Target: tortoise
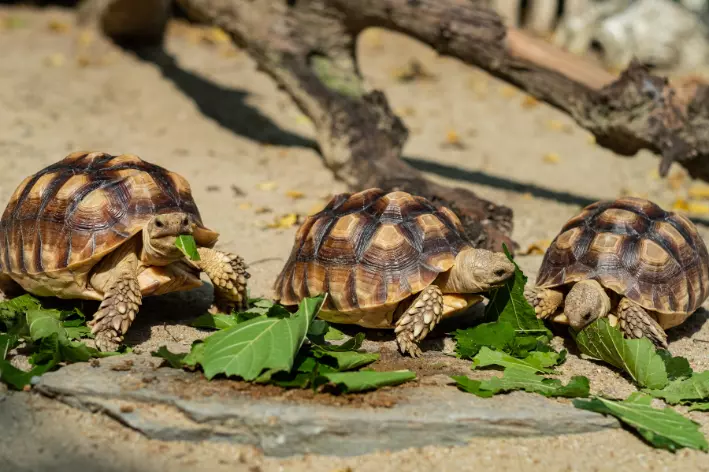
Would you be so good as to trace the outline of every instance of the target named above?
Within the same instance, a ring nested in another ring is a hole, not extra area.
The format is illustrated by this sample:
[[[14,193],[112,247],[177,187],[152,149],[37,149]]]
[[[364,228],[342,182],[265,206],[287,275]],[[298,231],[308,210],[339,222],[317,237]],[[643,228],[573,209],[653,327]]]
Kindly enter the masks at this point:
[[[394,329],[398,346],[402,353],[417,357],[422,354],[418,344],[444,317],[459,313],[483,299],[481,293],[501,285],[514,274],[514,266],[504,254],[473,247],[456,215],[444,205],[438,208],[425,198],[400,191],[386,192],[377,187],[355,193],[342,193],[332,198],[323,210],[307,218],[298,230],[291,253],[274,285],[277,301],[288,307],[296,304],[305,297],[327,294],[318,317],[335,323],[354,324],[367,328]]]
[[[525,288],[525,297],[534,306],[538,317],[568,324],[577,331],[599,318],[608,316],[612,326],[618,326],[627,338],[648,337],[657,347],[668,348],[666,330],[683,323],[709,296],[709,257],[707,249],[694,224],[687,218],[679,214],[666,211],[653,202],[640,198],[624,197],[614,200],[600,201],[587,206],[576,216],[567,221],[546,251],[534,286]]]
[[[213,249],[219,234],[205,227],[187,181],[182,176],[129,154],[115,156],[100,152],[76,152],[24,179],[14,192],[0,220],[0,236],[4,244],[0,253],[0,295],[5,298],[25,291],[37,296],[52,296],[64,299],[100,300],[100,305],[90,324],[99,350],[115,350],[135,318],[144,296],[157,295],[201,286],[200,273],[204,271],[214,284],[215,302],[210,311],[221,311],[244,307],[246,300],[246,280],[249,276],[241,256]],[[200,260],[191,261],[174,245],[178,235],[192,235],[197,243]]]

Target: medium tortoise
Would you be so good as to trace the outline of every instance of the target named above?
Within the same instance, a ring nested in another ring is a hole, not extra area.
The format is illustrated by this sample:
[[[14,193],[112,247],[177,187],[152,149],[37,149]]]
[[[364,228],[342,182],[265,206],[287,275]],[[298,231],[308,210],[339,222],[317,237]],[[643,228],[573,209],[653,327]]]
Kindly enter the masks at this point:
[[[302,298],[324,293],[327,297],[319,314],[324,320],[373,328],[394,328],[399,349],[415,357],[422,353],[417,345],[443,317],[459,312],[482,300],[480,293],[501,285],[514,273],[514,266],[504,254],[474,248],[466,237],[458,217],[446,207],[437,208],[424,198],[399,191],[387,193],[380,189],[370,189],[354,194],[346,193],[335,196],[322,211],[307,218],[296,234],[295,243],[289,258],[275,283],[276,299],[286,306],[297,304]]]
[[[99,350],[115,350],[135,317],[143,297],[199,287],[201,270],[209,276],[215,287],[215,303],[212,310],[244,307],[246,300],[246,280],[249,276],[241,257],[212,249],[219,235],[204,226],[187,181],[179,175],[132,155],[114,156],[99,152],[77,152],[25,179],[12,195],[0,221],[0,235],[5,245],[0,252],[0,287],[5,297],[24,290],[38,296],[53,296],[66,299],[89,299],[102,301],[90,324]],[[175,245],[177,236],[192,234],[198,246],[199,261],[190,261]]]
[[[525,289],[527,300],[534,306],[538,317],[569,324],[578,331],[600,317],[609,316],[612,325],[618,324],[626,336],[633,338],[647,337],[660,347],[667,348],[667,336],[664,330],[682,324],[709,296],[709,257],[706,246],[692,222],[682,215],[665,211],[656,204],[644,199],[626,197],[611,201],[600,201],[588,206],[565,224],[545,253],[535,286]]]

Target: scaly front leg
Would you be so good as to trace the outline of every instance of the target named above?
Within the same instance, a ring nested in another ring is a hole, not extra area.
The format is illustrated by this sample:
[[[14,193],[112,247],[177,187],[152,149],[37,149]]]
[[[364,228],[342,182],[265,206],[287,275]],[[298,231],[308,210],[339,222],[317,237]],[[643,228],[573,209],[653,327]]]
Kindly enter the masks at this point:
[[[212,313],[218,312],[229,313],[233,310],[243,310],[247,308],[247,280],[251,275],[246,271],[247,267],[243,259],[237,255],[208,248],[197,248],[201,260],[192,262],[210,278],[214,287],[214,303],[210,309]]]
[[[524,295],[527,301],[534,307],[537,318],[544,319],[553,315],[562,304],[564,297],[563,293],[559,291],[551,289],[541,289],[536,287],[528,286],[524,288]]]
[[[103,290],[104,297],[98,310],[95,314],[92,321],[88,323],[94,333],[97,348],[102,351],[115,351],[123,340],[123,336],[133,322],[142,302],[142,298],[137,276],[138,258],[134,252],[127,252],[114,265],[96,273],[92,278],[92,285]]]
[[[397,343],[402,354],[407,353],[413,357],[418,357],[422,354],[418,344],[436,325],[441,320],[443,312],[443,295],[440,288],[435,285],[430,285],[423,290],[414,300],[406,311],[396,322],[395,327],[395,331]]]
[[[618,304],[617,311],[620,327],[627,337],[632,338],[648,337],[654,344],[665,349],[668,349],[667,336],[665,332],[655,319],[636,303],[624,296]]]

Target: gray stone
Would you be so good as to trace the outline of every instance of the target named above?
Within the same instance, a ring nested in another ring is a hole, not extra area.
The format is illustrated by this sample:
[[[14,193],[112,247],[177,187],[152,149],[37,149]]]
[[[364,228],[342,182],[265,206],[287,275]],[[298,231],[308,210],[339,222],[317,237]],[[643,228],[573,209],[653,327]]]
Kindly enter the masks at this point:
[[[429,376],[425,381],[388,391],[395,400],[393,406],[336,406],[316,403],[318,398],[306,401],[283,398],[257,398],[245,391],[234,390],[232,381],[206,382],[201,374],[163,367],[159,368],[160,360],[146,356],[125,355],[101,360],[100,368],[84,363],[74,364],[43,376],[35,390],[76,407],[104,413],[151,438],[194,441],[209,440],[249,444],[262,448],[266,455],[285,456],[307,453],[346,456],[369,453],[376,450],[393,450],[431,445],[463,445],[471,438],[481,436],[533,436],[591,432],[620,427],[615,419],[577,409],[543,397],[520,392],[483,399],[459,391],[451,385],[443,385],[443,376]]]

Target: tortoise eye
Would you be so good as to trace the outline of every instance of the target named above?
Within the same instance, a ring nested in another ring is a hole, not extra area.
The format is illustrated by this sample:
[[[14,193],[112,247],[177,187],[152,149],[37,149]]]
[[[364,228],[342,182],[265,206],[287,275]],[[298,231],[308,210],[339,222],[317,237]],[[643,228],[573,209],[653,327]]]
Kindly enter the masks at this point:
[[[161,220],[157,219],[156,218],[155,225],[156,227],[161,228],[164,226]]]
[[[189,223],[188,218],[184,218],[182,222],[183,227],[184,226],[187,226]]]

